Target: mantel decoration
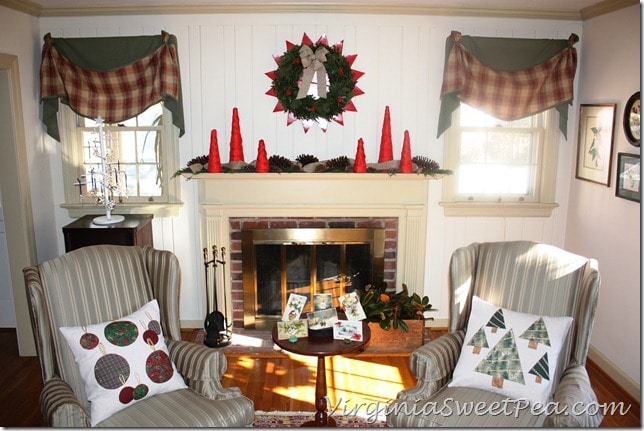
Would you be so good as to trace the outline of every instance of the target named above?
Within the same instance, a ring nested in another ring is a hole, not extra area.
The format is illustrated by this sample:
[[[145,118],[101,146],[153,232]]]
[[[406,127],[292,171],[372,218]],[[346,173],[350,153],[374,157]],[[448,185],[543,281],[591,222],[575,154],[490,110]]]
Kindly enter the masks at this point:
[[[322,131],[326,131],[329,122],[334,121],[342,126],[344,111],[357,111],[351,98],[365,93],[357,87],[357,81],[364,73],[351,68],[358,55],[343,56],[343,40],[330,47],[325,33],[314,44],[305,32],[299,45],[286,41],[286,52],[280,56],[273,56],[278,68],[265,74],[272,80],[271,88],[266,94],[279,100],[272,112],[288,112],[287,126],[298,120],[302,121],[304,132],[308,131],[313,124],[317,124]]]
[[[405,130],[400,160],[394,160],[391,133],[389,106],[386,106],[380,148],[379,159],[377,163],[367,163],[364,150],[364,142],[362,138],[358,138],[355,160],[345,156],[340,156],[321,162],[316,156],[308,154],[301,154],[294,161],[279,155],[267,156],[266,145],[263,139],[259,140],[256,160],[249,163],[244,161],[243,143],[241,132],[238,109],[234,107],[233,112],[230,145],[230,158],[228,163],[221,163],[219,152],[217,130],[213,129],[210,134],[209,154],[196,157],[188,161],[186,167],[175,172],[173,178],[183,174],[196,175],[202,173],[354,173],[385,173],[392,175],[401,173],[408,174],[414,173],[438,177],[452,174],[450,170],[442,169],[437,162],[429,158],[421,156],[412,156],[409,130]]]

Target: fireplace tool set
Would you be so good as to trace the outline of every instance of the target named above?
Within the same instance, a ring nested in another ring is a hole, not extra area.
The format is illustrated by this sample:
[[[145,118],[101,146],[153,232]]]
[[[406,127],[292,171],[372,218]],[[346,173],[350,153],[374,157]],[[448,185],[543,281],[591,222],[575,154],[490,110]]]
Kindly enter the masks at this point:
[[[226,252],[225,247],[221,247],[221,259],[216,258],[218,253],[216,246],[212,245],[212,259],[208,260],[208,252],[207,248],[203,248],[203,254],[205,278],[207,306],[207,314],[204,323],[204,328],[206,333],[204,339],[204,344],[209,347],[223,347],[231,344],[232,332],[232,324],[228,324],[226,299],[225,268],[225,254]],[[218,310],[217,289],[217,269],[219,263],[222,267],[223,281],[224,311],[225,315]],[[212,285],[212,289],[210,289],[209,276],[209,267],[213,266]],[[211,309],[211,296],[213,301],[213,306]]]

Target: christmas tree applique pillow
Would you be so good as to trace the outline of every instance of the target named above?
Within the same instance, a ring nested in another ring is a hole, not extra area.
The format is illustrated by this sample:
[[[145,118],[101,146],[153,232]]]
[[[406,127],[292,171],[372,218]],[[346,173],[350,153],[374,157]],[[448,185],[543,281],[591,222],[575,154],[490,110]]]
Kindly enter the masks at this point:
[[[516,312],[490,304],[474,296],[466,334],[450,387],[471,387],[491,391],[518,400],[526,400],[532,405],[545,406],[551,399],[554,379],[558,376],[556,366],[572,321],[572,317],[549,317]]]
[[[106,322],[80,327],[61,327],[60,330],[72,351],[85,386],[85,391],[91,406],[91,425],[94,426],[115,413],[139,401],[160,393],[183,389],[187,387],[170,358],[167,346],[161,330],[159,307],[157,301],[153,300],[134,313],[111,322]]]

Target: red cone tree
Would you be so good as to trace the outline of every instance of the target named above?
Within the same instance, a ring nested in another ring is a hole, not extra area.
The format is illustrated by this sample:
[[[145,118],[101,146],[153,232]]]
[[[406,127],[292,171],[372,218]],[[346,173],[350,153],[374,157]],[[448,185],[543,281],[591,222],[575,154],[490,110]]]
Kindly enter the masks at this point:
[[[208,167],[207,171],[210,173],[221,173],[221,167],[220,156],[218,147],[218,143],[217,130],[213,129],[210,136],[210,142],[208,162]]]
[[[410,141],[409,134],[408,130],[405,130],[404,135],[404,139],[401,154],[400,169],[401,173],[412,173],[413,171],[411,156]]]
[[[230,149],[230,162],[240,161],[243,162],[244,160],[243,147],[243,142],[241,134],[238,113],[238,109],[235,107],[233,110],[232,128],[231,132]]]
[[[260,173],[266,173],[270,171],[269,164],[265,147],[264,141],[260,139],[258,147],[258,153],[257,157],[256,162],[255,172]]]
[[[364,143],[362,138],[359,138],[357,148],[354,165],[353,166],[353,173],[362,173],[366,172],[367,168],[366,163],[366,158],[364,150]]]
[[[378,163],[381,163],[393,160],[393,151],[391,131],[389,106],[385,106],[385,111],[382,130],[381,139],[380,149],[379,154]]]

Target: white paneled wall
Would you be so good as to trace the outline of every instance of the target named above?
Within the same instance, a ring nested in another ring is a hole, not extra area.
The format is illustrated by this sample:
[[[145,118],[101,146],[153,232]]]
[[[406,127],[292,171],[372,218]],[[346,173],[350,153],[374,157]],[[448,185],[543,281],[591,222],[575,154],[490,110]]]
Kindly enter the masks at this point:
[[[404,130],[410,130],[412,155],[430,157],[442,164],[443,140],[435,138],[444,55],[444,41],[452,29],[477,36],[566,38],[573,32],[581,36],[581,23],[561,20],[532,20],[399,15],[315,14],[243,14],[64,18],[44,17],[40,19],[42,36],[49,32],[55,37],[78,37],[156,34],[163,29],[178,36],[187,134],[180,140],[182,165],[193,157],[208,153],[210,129],[218,129],[221,160],[228,161],[232,108],[238,106],[246,161],[255,160],[259,139],[264,139],[269,156],[276,154],[293,159],[304,153],[327,159],[343,155],[354,158],[358,138],[363,138],[368,162],[377,161],[385,105],[390,106],[394,156],[400,155]],[[332,123],[325,134],[315,127],[305,134],[299,122],[286,127],[286,113],[272,113],[277,100],[265,94],[271,83],[265,73],[277,68],[272,56],[282,54],[286,50],[285,40],[298,43],[305,31],[314,41],[325,32],[330,44],[344,40],[344,54],[358,54],[353,67],[366,73],[357,84],[366,93],[353,99],[358,111],[345,113],[343,126]],[[440,205],[441,185],[439,181],[430,183],[425,292],[440,311],[433,316],[441,319],[447,316],[446,270],[454,248],[478,241],[529,239],[563,245],[573,143],[562,139],[559,164],[557,198],[560,205],[550,218],[444,217]],[[155,247],[173,250],[179,257],[183,270],[182,302],[181,315],[185,324],[200,322],[205,312],[200,293],[202,272],[196,183],[180,179],[184,207],[177,219],[154,219]],[[573,130],[577,108],[571,108],[569,130]],[[60,227],[70,221],[63,216],[57,222]]]

